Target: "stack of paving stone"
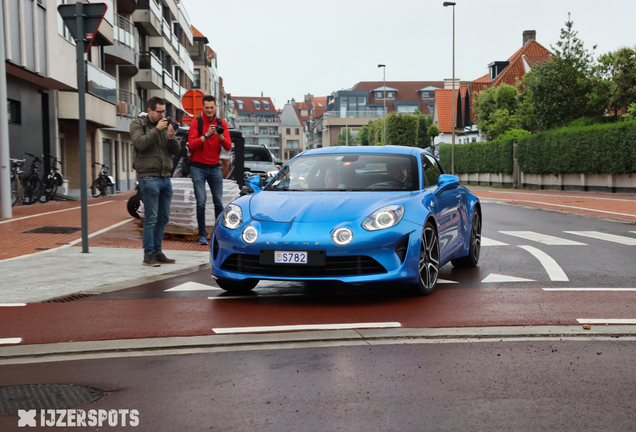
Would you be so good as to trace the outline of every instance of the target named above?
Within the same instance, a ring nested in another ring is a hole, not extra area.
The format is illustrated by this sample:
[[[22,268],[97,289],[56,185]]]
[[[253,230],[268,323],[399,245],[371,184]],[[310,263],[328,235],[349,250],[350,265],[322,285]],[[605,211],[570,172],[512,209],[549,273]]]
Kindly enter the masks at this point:
[[[196,200],[191,178],[172,178],[173,193],[170,216],[170,221],[166,227],[166,232],[179,233],[187,233],[196,234],[198,230],[196,214]],[[224,179],[223,184],[223,204],[226,206],[240,195],[240,191],[236,181]],[[215,212],[211,192],[208,185],[206,183],[206,224],[209,233],[214,225],[215,219]],[[138,211],[141,217],[144,217],[143,201]]]

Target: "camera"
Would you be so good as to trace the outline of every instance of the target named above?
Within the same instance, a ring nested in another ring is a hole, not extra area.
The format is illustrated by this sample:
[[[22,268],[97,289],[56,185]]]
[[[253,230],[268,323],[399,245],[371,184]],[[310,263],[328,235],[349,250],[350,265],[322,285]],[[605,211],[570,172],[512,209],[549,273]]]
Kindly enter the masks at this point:
[[[166,119],[168,121],[168,125],[172,125],[174,130],[177,131],[179,130],[179,125],[177,122],[173,121],[171,117],[167,116]]]
[[[216,131],[217,133],[222,135],[224,132],[224,128],[222,126],[218,125],[216,127]]]

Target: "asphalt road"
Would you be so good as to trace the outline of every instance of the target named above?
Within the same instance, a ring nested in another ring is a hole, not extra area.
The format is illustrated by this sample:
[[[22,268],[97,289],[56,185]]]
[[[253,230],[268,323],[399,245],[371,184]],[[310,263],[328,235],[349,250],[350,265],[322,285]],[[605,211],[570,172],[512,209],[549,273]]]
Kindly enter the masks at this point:
[[[141,423],[134,430],[162,431],[185,430],[304,430],[418,430],[632,430],[634,422],[635,341],[636,327],[601,337],[612,324],[636,324],[636,226],[632,224],[494,203],[484,202],[483,248],[479,267],[471,269],[442,268],[438,288],[429,297],[415,298],[399,287],[263,282],[249,296],[230,296],[217,288],[206,270],[63,304],[43,303],[1,308],[0,335],[22,337],[24,347],[60,342],[191,336],[234,337],[244,331],[255,333],[299,329],[293,326],[365,325],[390,327],[386,337],[374,339],[362,330],[355,330],[360,338],[329,342],[242,344],[214,349],[202,345],[186,349],[163,350],[149,338],[144,346],[109,353],[106,359],[88,347],[81,360],[31,358],[28,364],[13,364],[11,359],[0,362],[0,386],[20,384],[71,383],[97,387],[108,392],[106,399],[80,407],[86,409],[138,409]],[[480,337],[480,329],[500,326],[511,329],[545,325],[557,326],[552,334],[534,337]],[[440,329],[436,337],[405,337],[407,331],[422,329]],[[16,430],[17,416],[0,416],[0,430]],[[465,328],[465,338],[449,338],[450,328]],[[589,335],[580,336],[586,323],[593,325]],[[106,428],[69,428],[68,430],[116,430]],[[569,334],[576,327],[578,336]]]

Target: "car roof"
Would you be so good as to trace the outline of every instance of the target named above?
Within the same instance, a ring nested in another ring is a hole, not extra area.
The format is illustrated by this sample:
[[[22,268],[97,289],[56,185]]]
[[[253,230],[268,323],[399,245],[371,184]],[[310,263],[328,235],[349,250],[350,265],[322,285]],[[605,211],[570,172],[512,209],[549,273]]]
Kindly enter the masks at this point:
[[[400,146],[386,145],[388,146],[339,146],[325,147],[317,149],[312,149],[302,153],[302,155],[338,154],[341,153],[356,153],[379,154],[393,154],[408,155],[416,153],[422,149],[416,147]]]

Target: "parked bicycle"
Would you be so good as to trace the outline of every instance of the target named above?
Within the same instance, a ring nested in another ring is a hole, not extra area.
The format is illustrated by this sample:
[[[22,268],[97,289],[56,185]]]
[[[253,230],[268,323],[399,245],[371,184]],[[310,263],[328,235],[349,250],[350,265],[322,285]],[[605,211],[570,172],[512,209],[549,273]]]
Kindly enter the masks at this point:
[[[30,174],[23,178],[22,187],[24,192],[22,204],[29,205],[39,201],[43,193],[44,186],[37,172],[39,171],[42,160],[38,157],[31,153],[25,152],[25,154],[33,158],[30,169]]]
[[[20,169],[25,166],[25,159],[18,159],[10,158],[11,166],[11,186],[12,206],[22,202],[24,197],[22,188],[24,172]]]
[[[112,176],[108,175],[109,169],[107,165],[96,162],[93,163],[100,166],[100,172],[98,176],[94,181],[91,187],[91,192],[93,197],[105,196],[109,196],[108,187],[114,185],[114,180]]]
[[[52,159],[51,167],[48,175],[43,175],[42,180],[44,187],[42,202],[47,202],[55,198],[56,193],[59,186],[62,186],[63,182],[63,178],[59,172],[58,163],[61,167],[62,163],[54,156],[49,154],[44,154],[44,156],[47,156]]]

